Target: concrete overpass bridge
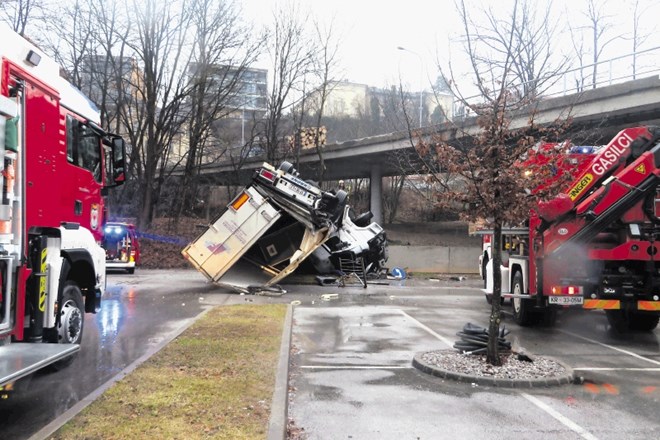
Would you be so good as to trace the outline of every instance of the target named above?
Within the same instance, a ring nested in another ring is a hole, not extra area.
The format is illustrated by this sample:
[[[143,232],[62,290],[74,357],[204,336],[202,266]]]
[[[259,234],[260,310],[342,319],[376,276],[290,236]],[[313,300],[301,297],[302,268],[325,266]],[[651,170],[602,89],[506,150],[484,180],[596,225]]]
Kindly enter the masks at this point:
[[[584,91],[580,93],[542,100],[536,107],[536,123],[548,123],[570,114],[573,118],[573,132],[595,133],[599,137],[588,139],[592,144],[608,142],[621,128],[638,125],[660,125],[660,77],[654,76]],[[324,160],[326,165],[325,180],[360,178],[371,178],[371,208],[376,221],[382,221],[381,186],[381,177],[415,173],[419,170],[409,165],[416,157],[413,143],[408,132],[399,132],[325,145],[324,150]],[[247,183],[255,170],[264,161],[264,157],[255,157],[248,160],[237,173],[229,163],[221,163],[202,167],[201,176],[204,181],[219,185]],[[477,119],[468,117],[438,126],[423,127],[418,131],[424,136],[437,132],[447,140],[478,132]],[[302,176],[312,178],[318,174],[319,160],[315,150],[302,150],[298,169]],[[525,126],[531,110],[512,120],[511,129]]]

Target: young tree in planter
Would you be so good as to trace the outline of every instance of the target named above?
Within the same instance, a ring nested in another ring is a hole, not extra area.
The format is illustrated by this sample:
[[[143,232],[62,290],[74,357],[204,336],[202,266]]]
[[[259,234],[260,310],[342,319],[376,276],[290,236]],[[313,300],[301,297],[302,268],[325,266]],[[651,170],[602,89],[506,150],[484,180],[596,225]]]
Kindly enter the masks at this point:
[[[539,201],[556,196],[568,175],[556,176],[562,155],[561,144],[549,148],[544,142],[560,141],[566,123],[559,121],[541,126],[535,122],[535,101],[543,93],[538,87],[530,91],[528,75],[526,84],[520,84],[518,71],[522,62],[519,55],[526,44],[521,27],[533,25],[521,20],[522,6],[529,7],[525,0],[514,2],[506,21],[498,20],[492,10],[486,12],[491,28],[475,25],[470,18],[463,2],[458,3],[458,10],[462,17],[465,35],[464,43],[478,91],[477,99],[467,100],[456,90],[454,81],[449,82],[461,102],[475,117],[466,121],[460,126],[448,122],[429,137],[420,137],[416,147],[425,170],[435,185],[441,189],[435,196],[439,207],[460,212],[462,219],[470,221],[486,221],[486,227],[493,230],[492,254],[493,268],[501,266],[502,227],[520,225]],[[501,272],[494,269],[492,304],[489,326],[487,362],[494,365],[501,365],[497,342],[501,319]],[[535,160],[529,161],[530,153],[536,156]],[[501,55],[492,58],[494,52]]]
[[[485,222],[485,227],[493,230],[492,255],[492,268],[499,268],[501,264],[502,230],[505,226],[519,226],[540,201],[554,197],[566,183],[562,177],[555,174],[556,168],[562,166],[561,162],[565,152],[562,144],[544,144],[544,141],[556,141],[565,128],[559,123],[544,127],[537,126],[531,118],[528,125],[521,128],[511,128],[511,120],[506,116],[507,92],[503,90],[499,97],[490,103],[490,107],[470,107],[478,114],[476,122],[479,129],[478,133],[452,141],[446,141],[439,132],[428,140],[420,140],[417,145],[418,152],[427,165],[430,179],[441,190],[435,194],[438,207],[458,212],[462,219],[471,222]],[[501,271],[493,269],[493,289],[489,327],[488,363],[500,365],[497,343],[501,319]],[[528,163],[530,154],[536,157]]]

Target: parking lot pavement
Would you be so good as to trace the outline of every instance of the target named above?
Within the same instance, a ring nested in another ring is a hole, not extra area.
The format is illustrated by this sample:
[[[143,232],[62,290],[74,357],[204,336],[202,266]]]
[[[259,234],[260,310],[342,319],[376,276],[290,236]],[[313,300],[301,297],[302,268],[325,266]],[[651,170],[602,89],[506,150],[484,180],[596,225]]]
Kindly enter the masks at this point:
[[[481,438],[636,439],[660,438],[658,403],[660,399],[660,331],[619,336],[609,330],[603,313],[572,310],[561,311],[555,328],[520,328],[506,315],[503,323],[512,331],[508,337],[514,346],[538,355],[552,356],[568,364],[582,379],[581,383],[556,387],[519,390],[488,387],[439,379],[414,369],[411,363],[415,353],[450,347],[457,338],[455,334],[467,321],[484,327],[488,321],[489,310],[477,280],[412,281],[370,285],[367,289],[308,286],[291,286],[285,300],[301,302],[294,309],[290,381],[289,418],[310,439],[437,439],[465,437]],[[338,294],[325,300],[322,294]]]

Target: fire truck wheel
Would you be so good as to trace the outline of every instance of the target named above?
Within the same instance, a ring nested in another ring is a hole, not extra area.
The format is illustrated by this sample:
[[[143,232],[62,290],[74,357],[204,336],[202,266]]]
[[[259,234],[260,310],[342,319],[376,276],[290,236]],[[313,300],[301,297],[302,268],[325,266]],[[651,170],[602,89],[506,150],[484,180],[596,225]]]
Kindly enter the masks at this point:
[[[557,308],[548,306],[541,313],[540,317],[542,325],[547,327],[551,327],[555,325],[557,317]]]
[[[128,270],[127,268],[127,273],[130,274],[134,274],[135,270],[135,268],[129,268]]]
[[[606,315],[609,323],[618,333],[624,333],[627,331],[651,331],[656,328],[660,320],[660,316],[656,314],[639,313],[634,311],[616,310],[606,310]]]
[[[84,305],[81,291],[76,283],[72,281],[68,281],[64,286],[63,291],[60,311],[59,322],[55,328],[45,329],[45,336],[48,342],[53,343],[75,343],[80,344],[82,337],[84,317]],[[49,369],[53,371],[57,371],[70,365],[78,354],[74,354],[50,365]]]
[[[642,313],[630,312],[629,317],[629,326],[631,330],[640,331],[652,331],[657,327],[660,320],[660,316],[656,314],[650,314]]]
[[[486,254],[482,260],[482,271],[484,286],[482,287],[486,288],[487,286],[487,265],[489,261],[487,256]],[[489,305],[491,302],[492,301],[489,301]]]
[[[73,343],[80,344],[83,332],[84,312],[84,305],[81,290],[75,282],[71,281],[67,281],[63,289],[62,298],[59,316],[59,323],[57,329],[57,343]]]
[[[605,310],[606,316],[608,321],[610,325],[616,332],[621,333],[625,333],[628,329],[628,323],[625,314],[625,310]]]
[[[522,326],[527,326],[532,324],[533,319],[532,300],[518,297],[514,297],[512,300],[513,318],[516,323]],[[513,277],[512,292],[515,295],[520,295],[524,294],[523,283],[523,278],[521,272],[516,272]]]

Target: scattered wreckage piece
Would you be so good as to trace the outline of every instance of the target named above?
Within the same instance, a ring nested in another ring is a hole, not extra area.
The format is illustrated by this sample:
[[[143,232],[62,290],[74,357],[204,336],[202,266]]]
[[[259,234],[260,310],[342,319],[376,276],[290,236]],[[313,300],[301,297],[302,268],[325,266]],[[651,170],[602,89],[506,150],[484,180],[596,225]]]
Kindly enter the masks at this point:
[[[285,162],[277,169],[265,162],[255,173],[252,183],[242,190],[208,229],[182,250],[183,256],[210,281],[242,293],[274,295],[285,293],[276,284],[296,270],[305,259],[322,248],[313,260],[321,273],[326,269],[357,275],[365,287],[368,272],[381,270],[387,258],[387,243],[384,231],[375,223],[369,223],[370,218],[368,214],[355,218],[346,203],[348,195],[343,191],[323,191],[314,183],[300,179],[297,172],[290,163]]]

